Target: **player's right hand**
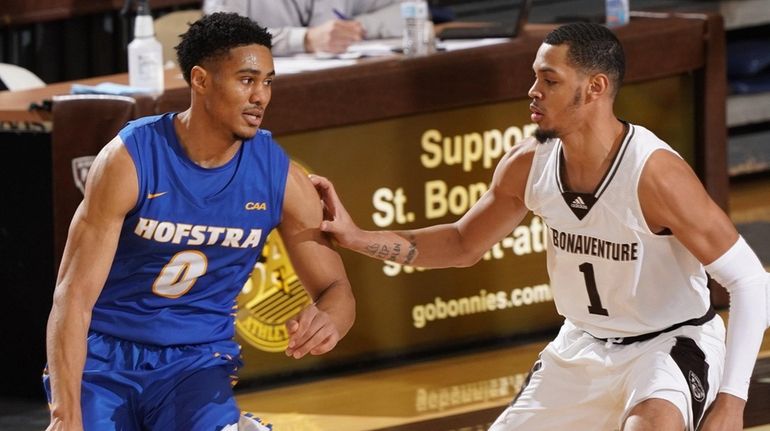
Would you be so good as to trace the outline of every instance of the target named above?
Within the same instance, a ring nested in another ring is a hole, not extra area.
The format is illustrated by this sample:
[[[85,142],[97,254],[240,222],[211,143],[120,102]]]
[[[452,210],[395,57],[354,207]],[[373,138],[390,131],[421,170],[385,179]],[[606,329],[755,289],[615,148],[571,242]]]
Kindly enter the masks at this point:
[[[309,175],[310,180],[315,187],[321,198],[324,208],[324,219],[320,227],[321,231],[328,233],[340,246],[348,248],[352,246],[353,240],[360,230],[354,222],[343,205],[333,185],[327,178],[316,175]]]

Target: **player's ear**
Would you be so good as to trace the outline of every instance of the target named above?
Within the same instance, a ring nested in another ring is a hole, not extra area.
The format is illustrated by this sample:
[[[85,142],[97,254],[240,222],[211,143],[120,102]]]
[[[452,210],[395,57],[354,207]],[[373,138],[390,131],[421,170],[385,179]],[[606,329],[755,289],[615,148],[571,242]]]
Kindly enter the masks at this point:
[[[598,73],[591,76],[589,80],[587,91],[587,101],[595,100],[606,94],[611,91],[610,86],[610,82],[609,78],[606,74],[602,73]]]
[[[192,89],[197,92],[201,92],[205,91],[210,79],[210,74],[207,70],[200,66],[196,65],[191,69],[190,76],[190,84]]]

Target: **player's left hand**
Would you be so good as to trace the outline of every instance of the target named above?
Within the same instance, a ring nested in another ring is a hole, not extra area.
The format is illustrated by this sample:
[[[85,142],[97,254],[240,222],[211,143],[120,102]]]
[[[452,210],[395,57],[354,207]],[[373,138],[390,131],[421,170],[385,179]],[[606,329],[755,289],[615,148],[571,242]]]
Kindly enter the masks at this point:
[[[699,431],[739,431],[743,430],[743,414],[746,401],[735,396],[725,393],[719,393],[711,406]]]
[[[286,324],[289,335],[289,344],[285,351],[286,355],[298,359],[309,353],[313,355],[321,355],[333,349],[341,337],[338,329],[327,312],[318,309],[315,304],[311,304],[300,312],[297,316],[289,320]]]

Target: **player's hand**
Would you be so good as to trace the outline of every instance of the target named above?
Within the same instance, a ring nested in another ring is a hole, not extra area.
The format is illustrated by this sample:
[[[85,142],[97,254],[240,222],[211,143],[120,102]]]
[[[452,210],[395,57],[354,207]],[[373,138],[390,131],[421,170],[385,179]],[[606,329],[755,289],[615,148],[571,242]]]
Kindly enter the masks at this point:
[[[287,321],[286,325],[289,335],[289,343],[285,352],[287,356],[297,359],[301,358],[309,353],[313,355],[321,355],[333,349],[341,338],[339,330],[332,320],[330,314],[317,308],[315,304],[311,304],[300,312],[297,316]]]
[[[305,50],[308,52],[325,52],[337,54],[345,52],[350,45],[363,39],[364,35],[364,31],[363,27],[359,22],[352,20],[330,20],[318,26],[308,28],[305,38]]]
[[[739,431],[743,430],[743,414],[746,401],[742,399],[726,393],[719,393],[711,406],[699,431]]]
[[[310,175],[310,179],[320,196],[322,200],[324,208],[324,221],[322,221],[320,228],[323,232],[330,234],[337,243],[343,247],[350,248],[356,235],[360,232],[342,203],[331,182],[327,179],[323,177],[315,175]]]

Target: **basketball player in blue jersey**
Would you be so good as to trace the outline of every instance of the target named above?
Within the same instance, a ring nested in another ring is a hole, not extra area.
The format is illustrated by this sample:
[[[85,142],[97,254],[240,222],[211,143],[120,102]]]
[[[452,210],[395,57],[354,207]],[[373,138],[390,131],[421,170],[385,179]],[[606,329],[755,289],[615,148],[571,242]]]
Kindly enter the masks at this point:
[[[320,177],[311,178],[323,197],[331,218],[322,225],[342,246],[374,257],[387,256],[400,263],[429,267],[470,266],[521,222],[528,209],[543,218],[548,227],[547,264],[555,305],[565,321],[556,339],[543,350],[523,390],[493,424],[491,431],[615,430],[740,431],[752,370],[768,320],[768,274],[722,210],[712,201],[686,162],[646,128],[618,120],[613,111],[614,99],[624,76],[625,62],[622,46],[611,31],[597,24],[571,24],[551,31],[539,49],[533,65],[535,80],[530,90],[532,119],[539,126],[536,135],[511,149],[498,164],[489,190],[458,222],[409,231],[363,231],[353,223],[329,181]],[[714,313],[709,300],[706,271],[731,292],[730,323],[726,338],[722,319]],[[386,246],[391,253],[377,253]]]
[[[254,266],[269,232],[277,226],[300,279],[314,301],[287,324],[290,337],[286,354],[295,358],[326,353],[347,333],[354,320],[354,298],[340,258],[319,229],[323,211],[316,191],[307,177],[260,126],[270,99],[274,70],[269,33],[249,19],[232,14],[212,14],[192,24],[176,48],[181,69],[191,89],[191,105],[186,111],[139,119],[128,124],[98,155],[89,174],[84,199],[73,219],[58,278],[47,334],[48,366],[44,381],[51,408],[50,430],[160,430],[197,431],[256,429],[256,421],[246,427],[238,426],[240,415],[230,386],[240,364],[239,347],[233,340],[236,298]]]

